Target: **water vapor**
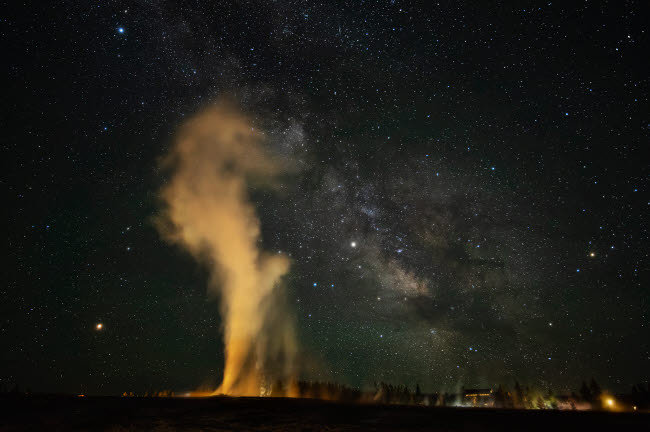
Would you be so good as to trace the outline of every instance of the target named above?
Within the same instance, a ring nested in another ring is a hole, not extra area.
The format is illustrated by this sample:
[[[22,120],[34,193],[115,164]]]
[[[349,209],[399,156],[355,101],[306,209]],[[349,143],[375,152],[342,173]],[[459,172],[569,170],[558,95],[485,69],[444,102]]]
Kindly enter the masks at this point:
[[[162,163],[172,176],[161,192],[164,208],[158,219],[158,227],[166,239],[183,247],[210,269],[209,289],[220,295],[224,327],[225,363],[222,385],[214,392],[235,395],[259,395],[274,380],[289,382],[294,374],[294,361],[297,349],[293,323],[289,317],[280,281],[290,268],[289,260],[285,255],[268,253],[260,249],[260,222],[248,195],[249,182],[272,185],[284,168],[282,163],[265,150],[263,135],[255,130],[250,121],[234,104],[222,101],[203,110],[182,125],[171,150]]]

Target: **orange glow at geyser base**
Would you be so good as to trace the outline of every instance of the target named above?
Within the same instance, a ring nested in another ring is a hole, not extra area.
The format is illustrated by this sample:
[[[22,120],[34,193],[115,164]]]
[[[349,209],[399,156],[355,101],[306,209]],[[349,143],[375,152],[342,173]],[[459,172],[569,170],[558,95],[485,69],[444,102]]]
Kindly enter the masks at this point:
[[[157,220],[158,229],[166,239],[182,246],[210,269],[209,289],[219,294],[224,325],[225,363],[222,384],[212,393],[242,396],[263,396],[270,381],[292,382],[295,374],[294,366],[297,349],[293,322],[286,310],[285,298],[280,282],[291,264],[285,255],[267,253],[259,249],[260,223],[246,193],[250,179],[255,179],[255,185],[273,186],[276,176],[287,166],[266,152],[263,146],[263,134],[256,132],[249,119],[231,104],[220,102],[198,113],[180,128],[174,146],[163,162],[163,167],[171,171],[171,179],[160,192],[165,207]]]

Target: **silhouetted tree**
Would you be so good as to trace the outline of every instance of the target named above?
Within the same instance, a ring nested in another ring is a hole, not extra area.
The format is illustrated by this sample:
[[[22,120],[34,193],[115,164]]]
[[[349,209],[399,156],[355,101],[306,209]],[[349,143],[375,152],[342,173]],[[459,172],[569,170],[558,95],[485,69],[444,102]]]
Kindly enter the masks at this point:
[[[594,400],[598,400],[600,397],[602,393],[602,391],[599,385],[595,380],[593,377],[590,382],[590,389],[592,397]]]
[[[580,390],[580,394],[583,400],[587,402],[592,402],[592,395],[591,391],[587,385],[585,381],[583,381]]]
[[[515,382],[513,397],[513,403],[514,407],[520,409],[525,408],[525,396],[523,390],[520,385],[518,381]]]
[[[506,393],[503,388],[500,384],[494,394],[494,403],[495,407],[502,408],[506,407]]]
[[[600,387],[593,377],[590,382],[590,386],[589,386],[591,394],[592,400],[591,399],[592,407],[593,408],[602,408],[602,403],[601,399],[602,391]]]

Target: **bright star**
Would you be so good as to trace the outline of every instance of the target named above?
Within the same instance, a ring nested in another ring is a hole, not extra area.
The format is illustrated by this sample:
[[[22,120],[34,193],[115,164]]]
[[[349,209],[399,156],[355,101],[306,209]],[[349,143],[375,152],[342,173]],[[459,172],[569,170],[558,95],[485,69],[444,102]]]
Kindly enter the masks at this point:
[[[350,244],[351,247],[354,248],[358,245],[357,244],[356,241],[352,241]]]
[[[125,31],[126,30],[122,27],[120,27],[117,29],[118,33],[123,34]]]
[[[101,323],[97,323],[95,327],[98,331],[103,329],[103,324]]]

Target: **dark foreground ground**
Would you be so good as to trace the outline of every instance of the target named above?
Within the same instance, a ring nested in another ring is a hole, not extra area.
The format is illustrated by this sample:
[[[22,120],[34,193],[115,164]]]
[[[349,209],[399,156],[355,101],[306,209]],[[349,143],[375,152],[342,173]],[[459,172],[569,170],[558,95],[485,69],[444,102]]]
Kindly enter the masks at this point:
[[[509,430],[546,432],[561,430],[584,431],[635,431],[650,430],[650,414],[638,413],[577,412],[559,411],[522,411],[481,409],[433,408],[409,406],[355,405],[304,399],[233,398],[219,397],[200,399],[162,398],[140,398],[32,396],[0,399],[0,431],[81,431],[85,430],[114,431],[371,431],[405,430],[414,431],[500,431]]]

